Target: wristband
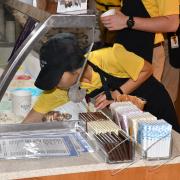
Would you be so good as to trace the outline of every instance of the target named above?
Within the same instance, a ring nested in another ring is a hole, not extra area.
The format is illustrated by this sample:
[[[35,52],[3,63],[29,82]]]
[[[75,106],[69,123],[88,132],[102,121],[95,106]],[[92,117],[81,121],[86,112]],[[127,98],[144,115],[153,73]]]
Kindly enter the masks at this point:
[[[135,24],[135,22],[133,18],[133,16],[129,16],[129,18],[126,23],[128,28],[131,29],[132,29]]]

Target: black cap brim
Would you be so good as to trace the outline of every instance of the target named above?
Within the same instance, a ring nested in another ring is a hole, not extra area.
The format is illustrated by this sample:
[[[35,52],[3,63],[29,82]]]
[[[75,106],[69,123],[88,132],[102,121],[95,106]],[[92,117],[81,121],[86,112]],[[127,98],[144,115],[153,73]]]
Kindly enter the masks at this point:
[[[42,69],[39,74],[34,84],[35,84],[36,87],[43,90],[51,90],[55,88],[58,84],[64,72],[63,72],[58,69],[57,70],[55,69],[48,70],[46,69]]]

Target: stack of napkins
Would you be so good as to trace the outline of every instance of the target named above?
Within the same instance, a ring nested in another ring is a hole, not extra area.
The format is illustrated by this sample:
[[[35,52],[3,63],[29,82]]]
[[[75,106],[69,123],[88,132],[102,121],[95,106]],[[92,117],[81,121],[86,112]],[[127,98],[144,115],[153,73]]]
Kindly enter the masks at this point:
[[[165,121],[166,120],[161,120],[155,121],[151,120],[153,121],[146,121],[148,122],[142,121],[143,122],[138,122],[138,142],[141,146],[142,150],[142,155],[149,159],[160,158],[167,158],[170,156],[171,148],[171,138],[172,126]]]
[[[130,135],[130,128],[129,117],[132,116],[137,116],[143,113],[142,111],[133,109],[125,109],[124,111],[118,112],[117,112],[116,116],[118,120],[118,125],[128,134],[126,135]]]
[[[139,114],[143,113],[143,112],[130,102],[115,102],[110,105],[111,112],[113,117],[113,119],[116,123],[118,125],[129,135],[129,129],[128,116],[134,114],[132,115]]]
[[[111,104],[110,105],[110,109],[113,116],[114,116],[115,112],[116,114],[117,109],[124,109],[128,107],[137,107],[130,102],[131,101],[127,101],[125,102],[114,102]]]
[[[136,141],[137,141],[138,125],[139,122],[145,122],[157,120],[157,117],[156,117],[150,113],[148,112],[142,112],[144,113],[135,114],[131,114],[128,116],[128,120],[129,124],[130,134],[134,139]]]

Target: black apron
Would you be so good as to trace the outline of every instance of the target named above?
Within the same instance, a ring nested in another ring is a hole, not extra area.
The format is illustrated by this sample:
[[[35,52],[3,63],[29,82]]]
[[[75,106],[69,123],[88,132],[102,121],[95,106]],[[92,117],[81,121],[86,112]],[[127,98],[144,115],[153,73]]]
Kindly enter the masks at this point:
[[[106,99],[111,100],[113,100],[111,96],[110,91],[113,91],[117,89],[129,79],[127,78],[121,78],[113,76],[105,72],[97,66],[92,63],[89,61],[88,60],[88,65],[90,65],[93,69],[93,70],[99,74],[101,79],[102,85],[103,86],[99,89],[97,89],[93,91],[89,94],[87,95],[92,98],[101,93],[101,92],[105,92],[106,96]]]
[[[143,58],[149,62],[152,63],[153,48],[154,44],[154,40],[155,34],[153,33],[147,32],[131,29],[125,28],[127,29],[120,30],[117,35],[116,43],[119,43],[123,45],[127,50],[135,53]],[[128,16],[138,17],[149,18],[150,16],[146,9],[145,8],[141,0],[123,0],[123,5],[121,10],[122,12],[123,13]]]
[[[151,113],[159,119],[163,119],[170,123],[176,131],[180,132],[180,128],[177,122],[177,118],[175,110],[172,102],[170,97],[168,93],[162,84],[152,76],[145,81],[142,85],[130,94],[136,96],[140,97],[146,100],[147,102],[145,106],[144,110]],[[116,42],[121,44],[128,50],[137,54],[152,63],[152,59],[154,40],[154,33],[150,33],[146,32],[133,30],[129,29],[125,29],[120,31]],[[108,100],[112,99],[110,92],[112,90],[119,89],[121,85],[125,83],[129,79],[125,78],[121,78],[115,77],[105,72],[95,65],[88,61],[88,64],[92,67],[95,72],[99,73],[102,83],[102,87],[93,91],[88,96],[92,98],[104,91]],[[140,0],[124,0],[122,11],[124,14],[142,17],[150,17],[143,4]]]

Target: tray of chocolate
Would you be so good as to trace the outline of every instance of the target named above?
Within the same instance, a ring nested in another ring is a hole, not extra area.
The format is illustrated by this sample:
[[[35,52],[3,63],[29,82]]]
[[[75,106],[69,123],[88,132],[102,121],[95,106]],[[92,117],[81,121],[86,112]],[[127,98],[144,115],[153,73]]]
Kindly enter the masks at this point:
[[[95,134],[94,135],[95,138],[98,146],[99,146],[100,155],[104,157],[107,163],[126,163],[131,162],[134,160],[135,152],[134,144],[132,140],[124,135],[123,134],[120,130],[117,135],[115,132],[111,132]]]
[[[108,132],[112,131],[117,132],[120,130],[120,127],[117,125],[108,117],[103,113],[101,112],[90,112],[86,113],[79,113],[79,119],[82,120],[81,125],[86,131],[87,132],[91,134],[95,134]]]
[[[109,119],[106,115],[101,112],[89,112],[85,113],[79,113],[79,118],[83,120],[84,121],[88,122],[93,121],[102,121],[109,120]]]

